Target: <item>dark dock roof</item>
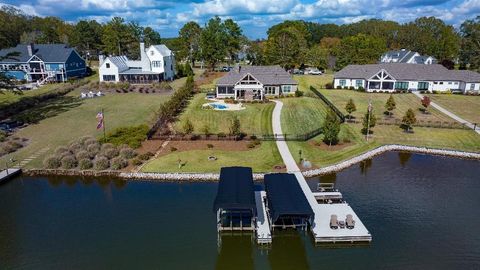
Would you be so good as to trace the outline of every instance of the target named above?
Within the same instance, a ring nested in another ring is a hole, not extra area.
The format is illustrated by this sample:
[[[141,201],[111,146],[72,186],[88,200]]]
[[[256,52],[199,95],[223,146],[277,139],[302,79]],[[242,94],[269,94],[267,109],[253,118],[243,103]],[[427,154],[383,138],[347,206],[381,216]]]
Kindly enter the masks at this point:
[[[252,169],[248,167],[225,167],[221,168],[220,177],[217,193],[214,203],[214,210],[216,213],[219,209],[232,210],[250,210],[254,213],[256,213],[255,197],[254,192],[254,187]]]
[[[294,174],[280,173],[274,174],[267,174],[264,179],[267,196],[269,211],[270,209],[270,215],[274,223],[280,216],[301,217],[310,219],[314,217],[314,213],[301,188]]]

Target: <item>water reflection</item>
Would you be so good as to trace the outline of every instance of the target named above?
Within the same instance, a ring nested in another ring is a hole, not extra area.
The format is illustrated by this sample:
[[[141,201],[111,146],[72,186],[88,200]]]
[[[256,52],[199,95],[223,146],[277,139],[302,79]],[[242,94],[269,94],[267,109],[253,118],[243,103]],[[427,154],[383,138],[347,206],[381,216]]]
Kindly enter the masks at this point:
[[[119,190],[120,190],[126,187],[128,183],[128,181],[119,178],[97,177],[82,177],[82,178],[71,176],[49,176],[47,178],[48,182],[51,187],[59,187],[63,184],[69,187],[73,187],[79,184],[86,186],[92,186],[92,184],[97,183],[102,189],[107,190],[111,189],[112,186]]]
[[[58,187],[63,183],[63,179],[61,177],[51,176],[53,177],[48,177],[48,181],[51,186],[54,187]]]
[[[335,173],[330,173],[325,175],[319,176],[319,182],[322,183],[336,183],[337,178],[337,174]]]
[[[407,163],[410,159],[412,157],[412,153],[408,152],[398,152],[398,155],[400,163],[402,167],[405,167]]]
[[[253,247],[252,234],[235,234],[223,233],[220,237],[221,244],[219,253],[218,253],[216,265],[215,269],[220,270],[226,269],[231,270],[236,269],[243,270],[254,269]]]
[[[290,269],[300,270],[305,269],[310,269],[308,262],[306,253],[305,248],[305,244],[302,238],[302,233],[295,231],[275,231],[274,237],[272,243],[272,248],[268,255],[268,259],[272,270],[276,270],[281,269],[281,270]]]
[[[362,175],[367,175],[368,170],[371,168],[373,161],[372,163],[372,159],[367,159],[363,161],[362,161],[359,163],[360,171]]]

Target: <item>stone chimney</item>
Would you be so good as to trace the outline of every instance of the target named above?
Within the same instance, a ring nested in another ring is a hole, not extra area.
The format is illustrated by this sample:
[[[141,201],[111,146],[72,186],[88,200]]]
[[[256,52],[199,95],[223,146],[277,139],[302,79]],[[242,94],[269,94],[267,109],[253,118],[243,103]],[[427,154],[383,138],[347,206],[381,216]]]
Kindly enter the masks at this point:
[[[33,56],[34,52],[34,45],[35,44],[31,43],[27,45],[27,48],[28,54],[30,57]]]

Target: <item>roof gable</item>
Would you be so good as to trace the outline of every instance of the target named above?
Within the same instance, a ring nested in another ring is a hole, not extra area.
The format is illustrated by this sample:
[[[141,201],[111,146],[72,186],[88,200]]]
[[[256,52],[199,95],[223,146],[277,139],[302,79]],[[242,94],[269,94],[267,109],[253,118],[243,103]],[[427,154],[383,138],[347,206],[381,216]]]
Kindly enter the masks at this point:
[[[33,44],[33,50],[32,54],[37,56],[45,62],[56,63],[65,63],[73,51],[76,53],[73,48],[69,47],[65,44]],[[14,61],[10,60],[5,60],[0,62],[21,62],[25,63],[29,61],[31,57],[28,52],[28,44],[20,44],[15,47],[0,50],[0,56],[4,56],[9,53],[16,52],[20,54]]]

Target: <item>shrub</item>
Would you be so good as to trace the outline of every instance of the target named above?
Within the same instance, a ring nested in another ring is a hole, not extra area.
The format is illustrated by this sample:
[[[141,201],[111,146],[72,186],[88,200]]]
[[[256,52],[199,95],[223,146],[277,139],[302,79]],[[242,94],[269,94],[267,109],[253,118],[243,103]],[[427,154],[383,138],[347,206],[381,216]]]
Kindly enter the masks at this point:
[[[83,136],[85,137],[81,137],[78,141],[80,144],[85,146],[86,144],[87,146],[87,141],[89,142],[93,140],[96,142],[96,141],[93,137],[89,136]]]
[[[66,152],[69,152],[69,149],[63,146],[60,146],[56,148],[55,153],[56,155],[60,155]]]
[[[90,169],[93,167],[93,163],[90,159],[86,158],[79,160],[79,167],[81,170],[85,170]]]
[[[214,148],[214,145],[212,144],[207,144],[207,148],[210,148],[208,149]]]
[[[297,90],[296,92],[295,90],[295,95],[296,97],[300,97],[304,95],[304,92],[299,90]]]
[[[83,148],[81,144],[77,142],[74,142],[69,145],[69,151],[73,153],[76,153],[83,149]]]
[[[101,151],[104,151],[108,149],[114,148],[114,145],[111,143],[103,143],[101,146]]]
[[[102,155],[110,159],[111,159],[118,156],[119,154],[119,150],[116,148],[109,148],[101,151]]]
[[[261,141],[259,140],[255,140],[252,142],[256,145],[260,145],[261,143]]]
[[[126,159],[130,159],[136,156],[136,152],[133,149],[129,148],[122,148],[120,151],[120,156]]]
[[[340,89],[338,90],[342,89],[342,86],[339,85],[335,88],[338,89]]]
[[[128,167],[128,161],[121,157],[116,157],[112,159],[111,164],[111,168],[115,170],[118,170],[126,167],[127,165]]]
[[[150,152],[148,152],[143,154],[142,154],[137,157],[141,160],[147,160],[154,156],[154,154]]]
[[[138,166],[142,164],[143,163],[142,160],[138,159],[139,158],[135,158],[131,160],[131,164],[135,166]]]
[[[249,142],[247,145],[248,148],[253,148],[257,145],[253,142]]]
[[[63,157],[62,156],[61,163],[61,167],[64,169],[72,169],[76,167],[77,166],[77,162],[74,156],[72,155],[67,155]]]
[[[325,86],[326,89],[333,89],[334,87],[333,88],[333,83],[326,83]]]
[[[97,157],[94,162],[94,169],[97,170],[105,170],[109,168],[109,162],[107,158],[102,156],[98,157]]]
[[[82,150],[78,152],[77,151],[76,156],[75,154],[77,160],[88,159],[92,158],[91,157],[88,151]]]
[[[365,88],[361,86],[359,86],[357,90],[357,91],[361,92],[365,92]]]
[[[216,135],[221,138],[222,138],[226,137],[226,134],[222,132],[221,132]]]
[[[171,148],[170,146],[170,151],[173,152],[177,151],[178,149],[172,146]]]
[[[90,138],[84,141],[84,146],[87,147],[91,145],[99,145],[98,141],[97,140],[93,138]]]
[[[61,166],[61,162],[59,158],[55,156],[50,156],[46,158],[43,163],[45,168],[50,169],[56,169],[60,167]]]
[[[139,125],[141,126],[122,127],[118,128],[113,131],[108,133],[105,139],[101,138],[101,142],[106,143],[112,144],[117,146],[125,144],[129,146],[134,149],[140,147],[142,142],[146,140],[149,129],[148,125]]]
[[[349,90],[355,90],[355,87],[353,86],[351,86],[350,85]]]

